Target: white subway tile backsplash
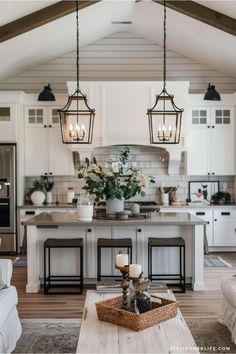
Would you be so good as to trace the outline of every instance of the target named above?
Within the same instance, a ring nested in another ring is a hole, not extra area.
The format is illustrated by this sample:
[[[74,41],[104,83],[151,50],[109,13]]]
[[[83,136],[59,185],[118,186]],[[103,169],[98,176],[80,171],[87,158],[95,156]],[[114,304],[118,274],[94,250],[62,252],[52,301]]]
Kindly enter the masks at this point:
[[[168,154],[165,149],[148,146],[130,146],[130,156],[128,165],[135,168],[139,169],[141,173],[152,176],[156,178],[156,182],[147,189],[145,197],[137,196],[133,199],[137,201],[140,200],[146,201],[153,200],[160,202],[159,186],[167,187],[169,186],[178,188],[176,193],[179,198],[185,200],[188,196],[188,181],[205,181],[220,180],[220,189],[224,188],[226,183],[227,187],[226,190],[230,193],[233,199],[234,191],[234,177],[230,176],[188,176],[184,174],[184,156],[182,156],[179,171],[179,175],[168,175]],[[76,172],[75,176],[56,176],[50,177],[50,181],[54,181],[53,194],[53,201],[57,200],[61,203],[66,203],[67,199],[66,198],[67,188],[72,187],[77,195],[80,193],[84,183],[82,180],[78,180]],[[117,162],[121,150],[124,150],[124,146],[110,146],[112,147],[98,148],[93,151],[93,155],[101,166],[105,167],[107,159],[111,159]],[[36,178],[34,177],[25,177],[25,195],[27,195],[29,189],[33,187],[33,183]]]

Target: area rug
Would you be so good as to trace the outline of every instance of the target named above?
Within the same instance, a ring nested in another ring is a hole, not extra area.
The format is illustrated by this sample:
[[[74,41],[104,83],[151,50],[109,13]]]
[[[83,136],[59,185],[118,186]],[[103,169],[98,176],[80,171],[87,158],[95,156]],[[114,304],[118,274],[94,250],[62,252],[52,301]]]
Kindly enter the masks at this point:
[[[13,353],[76,353],[76,351],[79,334],[81,319],[55,319],[57,320],[49,319],[35,319],[33,320],[22,320],[22,335],[18,342],[16,347]]]
[[[20,268],[28,267],[27,266],[27,257],[25,256],[21,256],[23,257],[17,257],[12,261],[13,265],[13,267]]]
[[[185,319],[188,326],[201,353],[207,353],[214,354],[219,353],[221,354],[226,353],[230,354],[232,353],[236,353],[236,345],[232,343],[231,334],[227,327],[217,322],[217,317],[208,317],[202,318],[190,317]]]
[[[204,267],[232,267],[232,265],[223,260],[221,257],[217,256],[204,256]]]

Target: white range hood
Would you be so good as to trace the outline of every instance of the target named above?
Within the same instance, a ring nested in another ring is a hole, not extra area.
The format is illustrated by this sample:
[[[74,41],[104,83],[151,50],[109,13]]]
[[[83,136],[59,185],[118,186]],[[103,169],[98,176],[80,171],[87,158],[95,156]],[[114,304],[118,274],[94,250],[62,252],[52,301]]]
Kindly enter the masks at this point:
[[[93,140],[92,144],[74,144],[68,145],[71,150],[79,153],[81,163],[86,157],[90,157],[93,150],[99,147],[115,145],[139,145],[152,146],[158,148],[164,148],[169,154],[169,158],[168,175],[179,174],[179,170],[181,158],[181,154],[185,149],[184,137],[187,135],[187,114],[188,100],[189,82],[167,82],[168,91],[175,96],[175,102],[178,107],[184,108],[182,120],[181,135],[180,144],[169,144],[151,145],[149,139],[149,130],[148,126],[147,109],[154,105],[155,95],[162,91],[162,82],[136,82],[121,81],[117,82],[85,82],[81,83],[81,91],[87,95],[90,108],[95,108],[96,112],[95,118]],[[76,82],[67,82],[69,95],[74,94],[76,87]]]

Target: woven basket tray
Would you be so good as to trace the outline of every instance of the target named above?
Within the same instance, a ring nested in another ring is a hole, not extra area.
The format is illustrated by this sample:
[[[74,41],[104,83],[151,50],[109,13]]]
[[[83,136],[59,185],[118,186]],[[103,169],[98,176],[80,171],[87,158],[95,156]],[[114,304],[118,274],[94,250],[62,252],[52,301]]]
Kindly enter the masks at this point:
[[[178,306],[178,302],[158,297],[162,303],[152,302],[152,310],[144,313],[140,314],[133,313],[122,309],[123,300],[122,296],[95,303],[98,317],[99,320],[107,322],[121,326],[131,329],[135,331],[140,331],[146,328],[159,324],[159,323],[175,317],[177,314]]]

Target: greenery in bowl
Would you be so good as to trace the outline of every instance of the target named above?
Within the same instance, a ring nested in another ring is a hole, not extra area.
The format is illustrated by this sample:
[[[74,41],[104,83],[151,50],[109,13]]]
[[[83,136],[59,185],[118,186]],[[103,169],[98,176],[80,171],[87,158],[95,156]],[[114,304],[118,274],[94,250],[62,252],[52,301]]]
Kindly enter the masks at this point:
[[[118,162],[115,164],[112,160],[107,161],[106,167],[104,168],[98,164],[94,157],[91,162],[87,157],[85,160],[85,164],[79,167],[78,174],[78,178],[84,180],[85,184],[83,188],[85,190],[94,197],[95,201],[114,199],[127,200],[138,194],[145,196],[145,189],[148,187],[149,183],[155,183],[154,178],[143,175],[136,168],[127,168],[127,164],[129,157],[129,149],[127,146],[124,151],[121,151]]]
[[[47,176],[41,176],[40,178],[35,180],[33,183],[33,188],[31,188],[29,194],[31,194],[35,191],[40,191],[44,193],[45,194],[50,191],[52,190],[54,183],[49,181]]]
[[[226,192],[218,192],[213,195],[212,195],[211,199],[211,203],[216,204],[230,204],[231,198],[230,194]]]

